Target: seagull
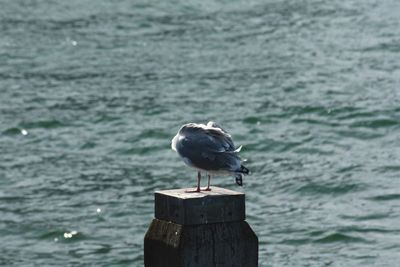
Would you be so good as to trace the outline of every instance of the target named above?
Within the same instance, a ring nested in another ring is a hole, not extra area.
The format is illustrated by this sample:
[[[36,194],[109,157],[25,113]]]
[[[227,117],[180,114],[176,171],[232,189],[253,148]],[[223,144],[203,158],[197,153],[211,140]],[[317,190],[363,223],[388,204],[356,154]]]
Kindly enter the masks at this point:
[[[233,175],[237,184],[242,187],[242,179],[244,174],[249,174],[249,170],[241,164],[241,160],[238,155],[242,146],[236,149],[231,136],[222,128],[214,122],[211,121],[206,124],[189,123],[182,126],[171,142],[171,146],[172,150],[176,151],[183,160],[186,165],[196,169],[198,173],[197,177],[198,181],[196,190],[190,192],[211,191],[210,184],[211,174],[224,174]],[[208,184],[207,188],[202,190],[200,187],[201,173],[202,171],[207,173],[208,179]]]

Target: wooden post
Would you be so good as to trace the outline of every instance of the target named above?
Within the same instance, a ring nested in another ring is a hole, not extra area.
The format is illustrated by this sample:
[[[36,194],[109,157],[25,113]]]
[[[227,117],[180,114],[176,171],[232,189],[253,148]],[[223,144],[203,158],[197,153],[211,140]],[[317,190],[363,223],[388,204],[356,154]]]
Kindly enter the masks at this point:
[[[198,193],[186,193],[186,189],[155,191],[155,217],[149,227],[144,239],[144,267],[258,267],[258,238],[245,220],[245,194],[238,192],[212,186],[212,191],[202,191]]]

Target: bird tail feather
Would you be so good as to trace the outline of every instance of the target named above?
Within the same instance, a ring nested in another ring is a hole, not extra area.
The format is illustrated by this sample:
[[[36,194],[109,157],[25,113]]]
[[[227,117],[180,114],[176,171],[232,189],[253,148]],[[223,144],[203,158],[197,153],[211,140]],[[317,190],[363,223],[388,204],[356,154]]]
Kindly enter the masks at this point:
[[[242,147],[242,145],[240,146],[235,150],[234,151],[234,152],[239,153],[241,151]]]
[[[236,183],[237,184],[240,186],[244,185],[243,184],[243,178],[244,174],[250,174],[250,173],[249,169],[248,169],[242,165],[240,166],[240,170],[236,172],[235,173],[234,175]]]
[[[244,185],[243,184],[243,179],[242,181],[243,175],[242,173],[235,173],[234,177],[235,177],[236,184],[240,186]]]
[[[245,166],[241,165],[240,167],[240,171],[238,172],[245,174],[250,174],[249,168],[248,170]]]

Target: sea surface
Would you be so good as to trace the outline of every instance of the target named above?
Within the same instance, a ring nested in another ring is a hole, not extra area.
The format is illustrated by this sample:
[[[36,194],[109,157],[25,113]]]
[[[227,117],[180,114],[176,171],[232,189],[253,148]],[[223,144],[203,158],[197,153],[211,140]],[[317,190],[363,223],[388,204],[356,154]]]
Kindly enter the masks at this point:
[[[400,0],[322,0],[178,1],[0,0],[0,266],[143,266],[143,237],[153,217],[153,192],[157,190],[190,187],[196,185],[196,173],[185,165],[170,147],[170,141],[183,123],[215,121],[231,133],[237,145],[244,145],[241,154],[252,174],[245,177],[243,188],[237,187],[232,177],[215,177],[211,184],[246,193],[247,220],[259,237],[259,266],[400,266]]]

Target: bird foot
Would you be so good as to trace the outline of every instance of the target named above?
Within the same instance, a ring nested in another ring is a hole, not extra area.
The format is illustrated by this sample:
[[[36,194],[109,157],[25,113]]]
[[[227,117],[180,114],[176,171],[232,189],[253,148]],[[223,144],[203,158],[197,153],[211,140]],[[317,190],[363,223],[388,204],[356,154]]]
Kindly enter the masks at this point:
[[[185,190],[185,193],[197,193],[201,192],[201,189],[199,188],[192,190]]]
[[[185,193],[198,193],[202,191],[211,191],[211,189],[212,188],[208,187],[203,189],[199,188],[192,190],[185,190]]]

